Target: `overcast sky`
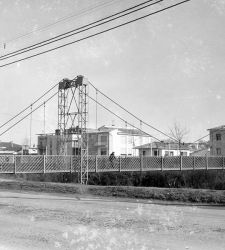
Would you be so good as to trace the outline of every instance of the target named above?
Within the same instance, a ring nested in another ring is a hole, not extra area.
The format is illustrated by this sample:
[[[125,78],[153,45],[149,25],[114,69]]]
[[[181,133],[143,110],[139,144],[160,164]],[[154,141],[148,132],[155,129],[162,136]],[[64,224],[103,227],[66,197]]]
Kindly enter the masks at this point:
[[[224,84],[225,78],[225,0],[193,0],[182,5],[126,26],[104,34],[28,60],[5,67],[0,69],[0,125],[30,104],[52,86],[64,78],[73,78],[77,75],[82,74],[88,78],[95,86],[145,121],[167,133],[175,122],[188,129],[189,133],[185,140],[191,142],[207,134],[207,129],[216,126],[224,124],[225,90]],[[141,2],[143,0],[109,0],[105,1],[95,0],[2,0],[0,4],[0,51],[1,55],[46,39],[70,30]],[[2,136],[0,140],[24,143],[30,137],[30,122],[29,118]],[[46,108],[46,132],[53,132],[57,127],[57,97]],[[32,143],[36,145],[36,134],[44,132],[43,109],[33,114],[32,133]],[[118,22],[96,29],[97,31],[142,15],[180,1],[178,0],[166,0],[160,4],[151,8],[147,8],[141,12],[125,18]],[[120,126],[126,126],[116,118],[98,108],[98,126],[114,124]],[[134,125],[139,126],[138,122],[107,102],[103,99],[98,99],[108,107]],[[90,101],[90,112],[89,127],[95,127],[95,104]],[[46,28],[40,32],[40,28],[70,15],[74,17]],[[165,138],[150,128],[143,126],[143,130],[159,138]],[[75,40],[83,36],[72,37],[48,48]],[[33,32],[34,33],[18,39],[18,36]],[[95,92],[90,89],[90,95],[94,96]],[[1,133],[8,127],[6,126],[0,130]],[[95,31],[90,31],[85,34],[91,34]],[[1,65],[7,61],[0,61]]]

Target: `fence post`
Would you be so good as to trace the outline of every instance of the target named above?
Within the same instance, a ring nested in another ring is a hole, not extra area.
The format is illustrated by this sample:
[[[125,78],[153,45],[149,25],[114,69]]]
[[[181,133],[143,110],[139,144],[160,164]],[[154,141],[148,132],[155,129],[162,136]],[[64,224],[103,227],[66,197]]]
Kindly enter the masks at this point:
[[[195,156],[193,156],[193,170],[195,170]]]
[[[70,159],[70,172],[72,175],[73,162],[73,156],[71,154]]]
[[[182,171],[182,163],[183,165],[182,154],[180,157],[180,171]]]
[[[96,154],[95,159],[95,171],[97,174],[98,170],[98,156]]]
[[[223,157],[222,164],[222,170],[224,170],[225,159],[224,161],[224,159],[225,157]]]
[[[43,172],[45,175],[46,169],[46,155],[43,155]]]
[[[143,156],[141,154],[140,159],[140,170],[142,173],[143,165]]]
[[[16,163],[16,156],[14,154],[14,174],[16,174],[16,169],[17,171],[16,166],[17,168]]]
[[[161,171],[163,171],[164,165],[164,161],[162,160],[164,160],[162,155],[161,158]]]
[[[121,157],[119,155],[119,172],[121,172]]]
[[[206,155],[206,170],[208,170],[208,157]]]

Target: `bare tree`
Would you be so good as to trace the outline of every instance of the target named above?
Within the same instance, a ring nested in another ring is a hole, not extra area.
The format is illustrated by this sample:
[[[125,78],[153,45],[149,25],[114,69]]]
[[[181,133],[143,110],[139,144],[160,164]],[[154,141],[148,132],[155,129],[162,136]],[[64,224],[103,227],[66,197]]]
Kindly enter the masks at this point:
[[[170,132],[169,132],[171,137],[173,137],[175,142],[178,143],[178,148],[180,151],[181,144],[184,140],[187,135],[189,134],[189,130],[185,127],[181,126],[178,122],[174,122],[173,127],[169,128]]]
[[[187,135],[188,133],[189,135],[189,131],[186,127],[182,127],[178,122],[174,122],[173,127],[171,128],[169,128],[171,137],[173,137],[175,141],[180,142],[178,141],[182,142]]]

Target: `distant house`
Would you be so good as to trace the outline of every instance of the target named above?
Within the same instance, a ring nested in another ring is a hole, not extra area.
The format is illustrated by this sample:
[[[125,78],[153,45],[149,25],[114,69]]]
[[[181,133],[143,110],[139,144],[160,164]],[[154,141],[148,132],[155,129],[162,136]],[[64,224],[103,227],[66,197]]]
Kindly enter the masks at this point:
[[[1,142],[0,140],[0,155],[8,155],[17,154],[22,150],[22,146],[18,144],[16,144],[12,142]]]
[[[38,154],[38,150],[35,146],[31,147],[28,145],[22,145],[22,149],[19,153],[19,154],[26,155],[36,155]]]
[[[210,149],[208,148],[203,148],[205,149],[200,149],[195,151],[190,154],[192,156],[210,156]]]
[[[223,126],[216,127],[209,129],[208,130],[210,134],[210,155],[223,156],[225,156],[225,125],[221,125]]]
[[[199,141],[201,142],[189,143],[185,143],[185,145],[188,145],[189,149],[190,147],[191,152],[199,151],[200,150],[209,149],[209,141]]]
[[[178,143],[170,142],[154,142],[150,143],[135,147],[139,150],[139,155],[146,156],[181,156],[179,155],[185,156],[189,156],[191,152],[189,146],[189,145],[184,144],[178,145]]]

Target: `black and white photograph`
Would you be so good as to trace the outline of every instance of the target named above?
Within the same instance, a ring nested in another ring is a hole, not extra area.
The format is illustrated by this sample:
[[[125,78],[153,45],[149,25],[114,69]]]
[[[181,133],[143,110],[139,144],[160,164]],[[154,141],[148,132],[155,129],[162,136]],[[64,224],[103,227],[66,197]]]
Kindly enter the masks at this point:
[[[225,21],[225,0],[0,0],[0,250],[225,250]]]

